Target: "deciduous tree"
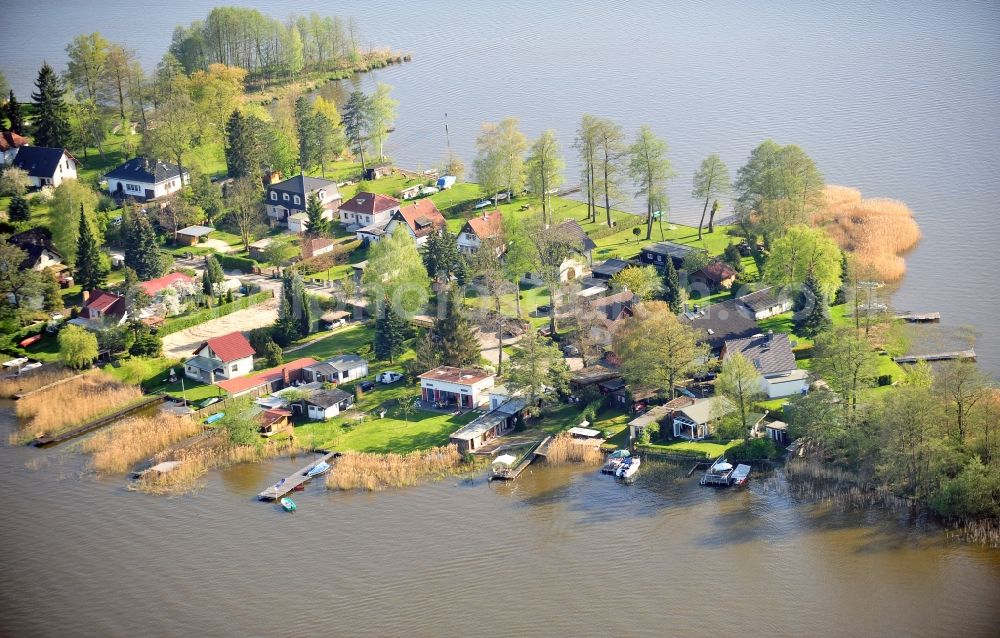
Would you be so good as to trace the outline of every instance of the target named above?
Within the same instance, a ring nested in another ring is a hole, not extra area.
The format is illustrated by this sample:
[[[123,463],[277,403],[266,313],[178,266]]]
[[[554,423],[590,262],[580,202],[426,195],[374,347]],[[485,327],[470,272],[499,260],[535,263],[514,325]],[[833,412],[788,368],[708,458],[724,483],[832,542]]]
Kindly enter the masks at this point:
[[[733,352],[726,356],[716,383],[716,394],[726,400],[734,409],[732,414],[734,422],[738,425],[739,431],[745,442],[749,441],[750,429],[753,425],[750,417],[754,403],[764,398],[763,385],[763,379],[754,365],[739,352]]]
[[[662,219],[667,212],[668,201],[666,191],[666,182],[675,175],[667,155],[667,143],[655,135],[650,127],[642,126],[639,131],[635,141],[629,150],[630,161],[629,171],[637,190],[636,195],[646,195],[646,240],[650,240],[654,218]]]
[[[551,207],[551,191],[558,189],[563,181],[563,171],[565,167],[565,162],[562,157],[558,141],[554,130],[547,130],[532,144],[526,161],[528,182],[531,186],[532,192],[540,198],[542,207],[542,221],[545,226],[554,223]]]
[[[659,292],[661,287],[660,277],[654,266],[632,266],[621,270],[612,277],[611,282],[614,287],[621,290],[627,290],[631,292],[642,301],[649,301]]]
[[[98,356],[98,344],[97,337],[91,332],[83,328],[73,325],[68,325],[58,332],[58,339],[60,359],[69,367],[80,369],[90,365]]]
[[[797,225],[788,229],[784,235],[772,242],[771,253],[764,267],[764,279],[772,284],[782,286],[804,284],[811,276],[826,299],[832,298],[841,283],[841,251],[835,242],[822,230],[802,225]]]
[[[392,305],[398,315],[411,315],[421,310],[426,304],[430,280],[426,269],[412,237],[404,226],[399,225],[390,236],[384,238],[369,249],[368,263],[362,278],[363,289],[369,301],[371,311],[377,316],[385,305]]]
[[[384,146],[385,140],[396,119],[396,110],[399,102],[391,97],[392,86],[382,83],[377,83],[375,92],[369,97],[369,129],[371,138],[375,141],[377,155],[380,160],[385,159]]]
[[[636,307],[634,316],[624,320],[622,326],[614,336],[613,350],[622,362],[623,377],[634,388],[655,389],[664,390],[672,399],[677,381],[697,368],[699,360],[707,355],[706,349],[698,344],[699,336],[696,330],[682,323],[664,302],[647,302]]]
[[[620,197],[622,180],[623,160],[627,152],[624,132],[619,125],[610,120],[602,118],[594,121],[596,146],[595,188],[603,197],[607,226],[612,226],[611,210],[612,202]]]
[[[699,168],[694,174],[693,183],[692,197],[704,200],[703,209],[698,228],[698,239],[702,240],[702,229],[710,201],[728,193],[731,187],[729,172],[726,165],[718,154],[712,154],[703,160]],[[709,232],[713,231],[711,222]]]
[[[812,371],[826,382],[843,400],[843,404],[850,425],[856,422],[858,402],[863,392],[876,377],[878,370],[878,357],[866,340],[860,337],[854,328],[841,326],[815,337]]]
[[[545,389],[560,385],[558,378],[562,373],[559,366],[565,367],[565,363],[559,350],[552,342],[531,331],[520,341],[511,356],[509,368],[503,378],[503,382],[508,390],[523,396],[528,406],[529,413],[537,413],[538,403],[546,398]]]
[[[49,223],[54,245],[69,265],[75,265],[79,226],[78,219],[79,209],[82,204],[88,216],[92,216],[98,200],[97,195],[92,189],[82,182],[77,180],[64,180],[55,190],[49,204]]]
[[[264,211],[262,190],[257,180],[249,177],[245,177],[235,180],[229,187],[225,197],[226,217],[239,233],[244,250],[248,251],[254,232],[264,224]]]
[[[371,125],[371,108],[368,98],[360,91],[353,91],[344,107],[342,117],[345,136],[350,145],[360,156],[363,172],[367,172],[367,166],[365,158],[365,148],[367,141],[367,132]]]

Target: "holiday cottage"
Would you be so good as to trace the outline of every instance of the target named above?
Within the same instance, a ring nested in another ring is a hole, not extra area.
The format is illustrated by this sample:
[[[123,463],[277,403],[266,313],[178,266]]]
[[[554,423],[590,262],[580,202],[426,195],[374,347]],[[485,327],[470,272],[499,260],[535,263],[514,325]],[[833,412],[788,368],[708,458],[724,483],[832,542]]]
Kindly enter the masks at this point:
[[[253,370],[253,357],[255,351],[244,335],[238,331],[204,341],[194,352],[194,356],[185,362],[185,375],[190,378],[207,383],[236,378],[250,374]]]
[[[466,409],[476,408],[488,401],[488,390],[494,386],[495,374],[478,369],[463,369],[447,366],[442,366],[419,375],[422,400],[440,406],[455,406]]]

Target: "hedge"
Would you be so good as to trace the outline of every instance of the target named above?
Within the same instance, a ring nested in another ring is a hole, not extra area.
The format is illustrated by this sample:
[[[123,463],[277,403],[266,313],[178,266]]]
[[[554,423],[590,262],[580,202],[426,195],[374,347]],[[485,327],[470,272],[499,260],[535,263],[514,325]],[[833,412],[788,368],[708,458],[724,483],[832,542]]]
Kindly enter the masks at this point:
[[[225,254],[217,254],[216,257],[220,265],[223,269],[234,270],[239,270],[245,273],[253,273],[258,264],[256,261],[248,258]]]
[[[638,215],[631,215],[623,220],[616,220],[615,226],[611,227],[605,227],[589,233],[589,237],[593,240],[604,238],[643,224],[645,223],[645,217]]]
[[[239,310],[244,310],[272,298],[272,291],[264,291],[243,297],[235,301],[214,307],[201,310],[185,316],[166,319],[158,331],[159,336],[165,336],[235,312]]]

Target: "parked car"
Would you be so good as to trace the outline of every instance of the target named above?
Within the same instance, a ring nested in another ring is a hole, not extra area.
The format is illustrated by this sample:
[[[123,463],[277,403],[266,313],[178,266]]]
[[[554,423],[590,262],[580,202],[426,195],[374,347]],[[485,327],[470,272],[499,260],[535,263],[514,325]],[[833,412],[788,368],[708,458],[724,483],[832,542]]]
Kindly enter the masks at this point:
[[[372,381],[363,381],[358,384],[358,387],[364,392],[368,392],[375,388],[375,383]]]
[[[381,373],[376,376],[376,382],[384,384],[391,384],[397,382],[403,378],[403,374],[399,372],[395,371],[386,371]]]
[[[569,344],[562,348],[563,354],[567,357],[580,357],[580,350],[575,345]]]
[[[536,316],[545,316],[549,315],[551,308],[547,305],[541,305],[536,308]]]

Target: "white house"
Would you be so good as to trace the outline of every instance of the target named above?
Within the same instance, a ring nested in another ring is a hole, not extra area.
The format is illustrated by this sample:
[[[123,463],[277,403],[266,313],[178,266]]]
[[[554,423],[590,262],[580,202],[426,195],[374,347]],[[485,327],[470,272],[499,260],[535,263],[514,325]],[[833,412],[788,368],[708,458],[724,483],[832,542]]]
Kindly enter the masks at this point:
[[[384,229],[390,219],[400,208],[399,201],[389,196],[367,192],[359,192],[352,198],[342,203],[340,207],[340,222],[346,226],[348,230],[352,231],[371,226]]]
[[[457,239],[458,248],[462,253],[471,254],[477,251],[484,241],[499,236],[502,229],[502,213],[498,210],[472,218],[465,223],[460,232]]]
[[[448,405],[454,405],[460,408],[472,409],[487,403],[490,389],[494,386],[495,374],[478,369],[463,369],[447,366],[441,366],[420,375],[421,397],[424,401]]]
[[[310,420],[325,420],[336,416],[353,404],[353,396],[339,389],[316,390],[302,401],[304,412]]]
[[[20,146],[9,165],[24,170],[27,174],[31,188],[58,187],[65,179],[77,179],[77,167],[79,163],[66,149],[30,146]]]
[[[303,368],[302,374],[305,381],[310,382],[337,383],[343,383],[359,379],[368,374],[368,361],[354,354],[342,354],[322,362],[316,363]]]
[[[792,297],[776,287],[768,287],[758,291],[738,297],[736,301],[739,306],[749,312],[753,317],[757,321],[790,311],[793,304]]]
[[[324,210],[323,218],[331,222],[342,200],[336,183],[330,180],[300,175],[288,179],[268,186],[265,195],[265,207],[269,222],[273,224],[285,224],[291,232],[303,232],[306,228],[305,213],[309,198],[314,196],[318,198]]]
[[[6,166],[10,164],[21,147],[30,146],[30,141],[26,138],[11,131],[4,131],[0,133],[0,165]]]
[[[206,383],[214,383],[219,380],[226,380],[247,375],[253,371],[253,357],[255,351],[244,335],[238,331],[204,341],[194,352],[194,356],[185,362],[185,376]]]
[[[108,192],[119,199],[130,198],[144,201],[164,197],[180,190],[184,184],[190,184],[190,173],[184,169],[182,177],[180,167],[164,161],[136,156],[104,175],[108,185]]]
[[[767,335],[759,334],[751,337],[726,341],[721,353],[722,361],[738,352],[754,365],[760,375],[760,389],[771,399],[785,397],[799,394],[806,390],[808,385],[808,373],[797,367],[788,334],[769,332]]]
[[[672,420],[673,436],[693,440],[700,440],[711,434],[718,419],[732,411],[732,406],[724,398],[716,396],[711,398],[693,399],[684,398],[686,404],[672,410]]]
[[[94,290],[88,295],[78,317],[71,319],[70,323],[92,330],[97,331],[109,328],[123,324],[127,318],[126,301],[124,297],[106,291]]]

